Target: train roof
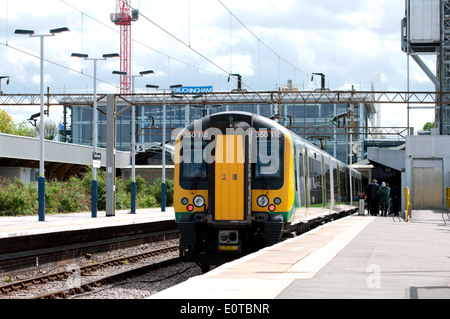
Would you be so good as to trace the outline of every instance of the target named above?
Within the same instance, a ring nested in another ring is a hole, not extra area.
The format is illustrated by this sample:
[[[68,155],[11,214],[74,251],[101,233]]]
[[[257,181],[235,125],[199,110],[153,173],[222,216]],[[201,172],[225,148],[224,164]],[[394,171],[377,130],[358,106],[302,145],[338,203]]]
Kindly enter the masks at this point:
[[[226,111],[222,112],[219,112],[202,118],[195,121],[189,125],[186,129],[191,131],[197,129],[201,122],[202,129],[206,129],[212,127],[217,127],[221,129],[229,127],[238,128],[242,128],[244,129],[248,127],[261,128],[276,128],[284,133],[289,133],[289,130],[275,121],[263,116],[254,113],[242,111]],[[246,122],[248,126],[245,125]]]
[[[211,127],[216,127],[224,131],[227,127],[238,128],[243,128],[244,130],[249,127],[254,127],[255,129],[262,128],[275,128],[280,131],[285,135],[288,134],[298,143],[299,141],[309,148],[320,154],[323,154],[332,158],[341,164],[348,167],[348,165],[333,157],[332,155],[321,149],[309,141],[305,139],[273,120],[264,116],[249,112],[241,111],[225,111],[212,114],[208,116],[198,119],[185,128],[189,131],[204,130]],[[248,126],[245,125],[246,122]]]

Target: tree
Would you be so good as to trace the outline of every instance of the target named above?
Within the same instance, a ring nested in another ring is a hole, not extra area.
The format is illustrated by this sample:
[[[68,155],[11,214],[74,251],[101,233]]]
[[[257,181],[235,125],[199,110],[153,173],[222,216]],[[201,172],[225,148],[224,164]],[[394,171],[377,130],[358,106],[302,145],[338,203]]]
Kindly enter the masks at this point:
[[[433,121],[434,122],[429,122],[425,123],[423,127],[423,131],[430,131],[430,129],[435,127],[435,122]]]
[[[4,110],[1,110],[0,108],[0,133],[10,134],[14,134],[12,132],[13,130],[12,119],[10,115]]]
[[[16,127],[14,135],[25,136],[31,137],[35,137],[37,136],[34,128],[28,126],[28,124],[24,121]]]
[[[55,122],[51,121],[45,121],[44,124],[44,138],[48,140],[54,140],[54,139],[58,134],[58,126]],[[38,123],[35,128],[35,131],[38,136],[40,132],[40,123]]]
[[[13,123],[12,118],[5,110],[0,110],[0,133],[1,133],[24,136],[35,137],[36,135],[33,129],[28,127],[26,122],[24,120],[21,124],[17,125]]]

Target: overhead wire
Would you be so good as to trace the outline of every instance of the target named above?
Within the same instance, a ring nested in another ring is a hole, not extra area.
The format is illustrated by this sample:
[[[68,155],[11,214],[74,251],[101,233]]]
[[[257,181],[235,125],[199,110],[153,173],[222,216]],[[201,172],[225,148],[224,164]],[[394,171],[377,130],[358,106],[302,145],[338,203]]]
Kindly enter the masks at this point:
[[[199,67],[176,58],[169,55],[161,51],[151,47],[144,43],[135,39],[131,39],[136,43],[167,57],[168,58],[175,61],[198,70],[220,76],[220,74],[207,70],[200,68]],[[111,26],[104,23],[90,15],[82,11],[70,4],[63,0],[59,0],[64,4],[68,6],[82,14],[83,18],[87,17],[94,21],[115,32],[116,33],[120,34],[120,32]],[[44,61],[51,64],[85,76],[93,79],[93,76],[87,74],[82,71],[79,71],[59,63],[52,61],[48,59],[44,58]],[[0,45],[4,46],[28,55],[38,59],[40,59],[40,57],[34,54],[12,46],[7,42],[0,42]],[[120,87],[117,85],[101,79],[102,78],[97,78],[98,81],[112,86],[116,88]]]
[[[151,19],[142,13],[142,11],[139,11],[139,16],[144,18],[146,20],[165,33],[184,46],[195,53],[208,62],[223,72],[227,75],[229,80],[232,79],[232,80],[238,82],[231,76],[233,75],[231,71],[228,71],[213,61],[205,55],[193,47],[192,47],[190,43],[185,42],[175,35],[167,30]],[[241,83],[245,86],[252,91],[257,91],[253,89],[243,81]],[[132,8],[128,3],[126,4],[130,9],[134,10],[133,6]]]
[[[178,42],[198,55],[210,63],[223,72],[228,75],[230,80],[232,74],[232,70],[228,71],[223,68],[199,51],[191,46],[190,36],[189,38],[189,42],[187,43],[152,20],[140,11],[139,15],[167,34]],[[296,70],[308,76],[311,76],[311,74],[304,71],[299,68],[281,56],[273,49],[263,41],[251,30],[220,0],[218,0],[221,5],[230,13],[230,18],[233,17],[252,35],[262,44],[275,55],[278,57],[278,60],[281,60],[292,67]],[[251,90],[256,91],[251,88],[242,80],[242,84]],[[127,4],[130,9],[135,9],[128,4]],[[230,38],[231,36],[231,26],[230,27]],[[229,23],[231,24],[231,19]],[[232,67],[230,64],[230,68]],[[229,44],[232,45],[232,43]]]
[[[311,76],[310,72],[309,74],[300,69],[291,63],[281,56],[273,49],[263,41],[248,27],[242,22],[242,20],[237,17],[221,0],[217,0],[230,14],[232,16],[252,35],[258,40],[258,42],[262,44],[270,51],[280,59],[295,69],[308,76]]]
[[[149,49],[170,59],[190,67],[201,70],[201,71],[209,73],[216,75],[221,75],[210,71],[200,68],[199,67],[171,56],[170,55],[152,47],[132,37],[132,41],[145,47]],[[62,3],[68,6],[94,21],[111,30],[120,35],[120,31],[110,25],[108,25],[90,15],[83,11],[66,2],[65,0],[60,0]],[[141,12],[139,16],[142,16]],[[133,9],[131,6],[129,7]]]
[[[45,58],[43,58],[44,61],[48,63],[68,70],[88,77],[93,79],[93,76],[86,74],[81,71],[76,70],[69,67]],[[35,58],[40,59],[40,57],[39,56],[21,49],[15,47],[10,45],[10,44],[2,42],[0,42],[0,45],[2,45],[6,47],[17,51],[28,55]],[[97,78],[98,81],[115,87],[117,88],[119,87],[115,84],[111,83]]]
[[[213,61],[208,57],[193,47],[190,42],[186,43],[178,37],[161,26],[140,11],[139,15],[159,29],[193,52],[214,66],[228,76],[229,81],[230,79],[236,81],[232,75],[232,72],[225,69]],[[221,0],[218,0],[221,5],[230,13],[230,16],[234,17],[240,24],[262,44],[269,50],[278,57],[278,59],[283,61],[297,70],[306,75],[310,75],[297,67],[282,57],[263,41],[252,31],[229,9],[225,5]],[[134,42],[139,44],[170,59],[201,71],[221,76],[220,74],[207,70],[198,67],[169,55],[146,44],[136,39],[132,39]],[[83,11],[66,2],[65,0],[59,0],[64,4],[81,13],[83,17],[87,17],[109,29],[119,34],[121,33],[111,26],[106,24]],[[91,78],[94,78],[87,74],[47,59],[44,61]],[[39,59],[38,56],[14,47],[12,47],[7,43],[0,42],[0,44],[29,55]],[[113,86],[117,88],[118,86],[98,78],[99,81]],[[255,91],[243,81],[242,84],[250,90]],[[132,9],[134,8],[127,4],[127,5]]]
[[[164,32],[180,43],[184,46],[191,50],[198,55],[219,69],[228,75],[231,73],[224,69],[209,58],[194,48],[188,43],[185,42],[155,22],[145,15],[140,11],[139,14],[142,17],[162,31]],[[129,8],[133,9],[131,6]]]

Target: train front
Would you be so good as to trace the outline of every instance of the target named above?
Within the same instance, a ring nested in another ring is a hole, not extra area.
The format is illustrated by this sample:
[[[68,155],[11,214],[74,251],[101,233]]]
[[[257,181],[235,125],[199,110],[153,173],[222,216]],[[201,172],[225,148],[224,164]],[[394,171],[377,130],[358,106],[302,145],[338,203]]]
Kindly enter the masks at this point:
[[[193,123],[178,134],[175,147],[174,194],[175,217],[180,230],[180,253],[184,260],[197,262],[206,270],[212,265],[218,265],[233,259],[238,255],[251,252],[279,241],[284,225],[291,218],[294,201],[294,185],[291,136],[283,127],[268,119],[251,113],[241,112],[224,112],[208,116]]]

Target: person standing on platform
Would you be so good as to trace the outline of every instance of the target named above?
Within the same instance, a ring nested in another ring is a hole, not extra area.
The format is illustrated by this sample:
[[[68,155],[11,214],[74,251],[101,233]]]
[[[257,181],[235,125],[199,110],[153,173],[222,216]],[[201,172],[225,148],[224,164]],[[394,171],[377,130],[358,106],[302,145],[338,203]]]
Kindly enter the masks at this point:
[[[386,184],[385,182],[382,182],[382,184],[380,188],[378,189],[377,193],[380,197],[381,211],[382,216],[387,216],[387,212],[388,208],[390,205],[390,189]]]
[[[379,210],[378,206],[379,206],[378,198],[378,194],[377,193],[380,186],[377,184],[377,180],[375,179],[363,189],[367,197],[367,207],[370,214],[370,215],[374,216],[378,215]]]

